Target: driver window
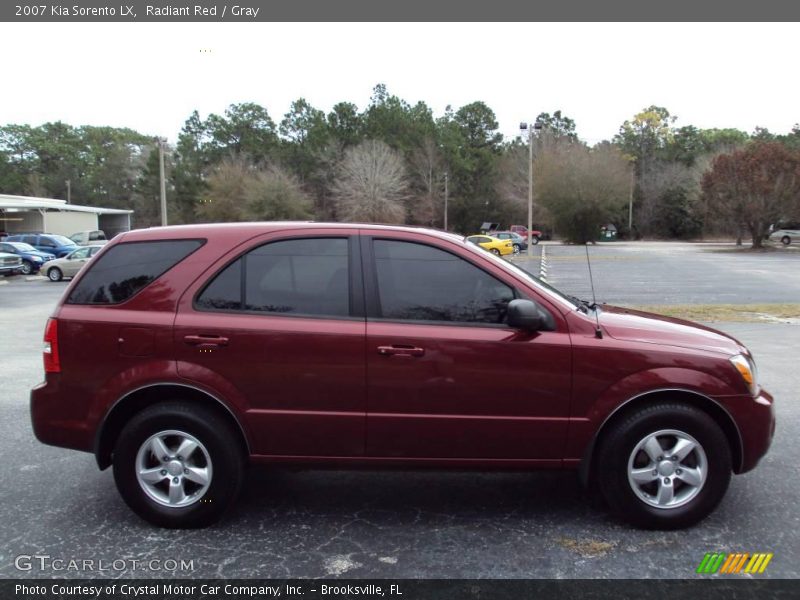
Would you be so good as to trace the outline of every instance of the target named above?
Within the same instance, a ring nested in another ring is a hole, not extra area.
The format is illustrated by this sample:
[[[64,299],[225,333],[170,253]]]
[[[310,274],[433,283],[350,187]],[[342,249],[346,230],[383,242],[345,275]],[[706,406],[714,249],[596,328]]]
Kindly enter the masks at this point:
[[[515,297],[512,288],[465,260],[453,254],[424,244],[387,240],[373,240],[381,314],[386,319],[500,324],[504,322],[508,303]]]

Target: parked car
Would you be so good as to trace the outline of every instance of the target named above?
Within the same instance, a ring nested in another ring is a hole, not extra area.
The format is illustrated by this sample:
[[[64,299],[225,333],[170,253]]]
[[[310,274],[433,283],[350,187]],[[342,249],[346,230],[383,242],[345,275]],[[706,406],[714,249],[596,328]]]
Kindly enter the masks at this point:
[[[60,235],[31,233],[33,234],[16,234],[8,236],[4,241],[11,242],[20,242],[28,244],[39,251],[54,255],[58,258],[64,257],[79,247],[72,240]]]
[[[44,262],[55,259],[54,255],[36,250],[33,246],[20,242],[0,242],[0,252],[3,252],[17,255],[22,259],[21,273],[27,275],[37,273]]]
[[[491,233],[491,236],[501,240],[509,240],[511,241],[514,254],[518,254],[522,251],[528,249],[527,239],[514,232],[508,231],[496,231]]]
[[[50,280],[55,282],[60,281],[66,277],[74,277],[94,255],[102,249],[103,245],[82,246],[81,247],[62,258],[51,260],[42,265],[41,270]]]
[[[784,224],[781,224],[769,234],[769,241],[779,242],[786,246],[790,245],[793,241],[800,240],[800,223],[788,223]]]
[[[0,274],[7,276],[14,275],[22,272],[22,261],[20,257],[15,254],[10,253],[0,252]]]
[[[775,429],[773,397],[759,386],[753,354],[733,337],[694,323],[633,310],[592,304],[567,296],[522,269],[450,234],[415,228],[306,222],[182,226],[138,230],[116,236],[69,285],[44,328],[44,381],[31,391],[31,415],[35,436],[44,443],[93,453],[101,470],[113,465],[115,483],[127,504],[144,519],[165,527],[197,527],[215,522],[236,498],[248,462],[490,469],[575,468],[621,517],[643,527],[674,528],[692,525],[713,511],[726,492],[732,474],[752,470],[769,449]],[[770,491],[756,485],[747,506],[770,501]],[[516,392],[496,394],[498,381]]]
[[[518,225],[511,225],[509,228],[510,231],[516,233],[522,237],[526,240],[528,239],[528,229],[526,226]],[[531,230],[531,243],[534,245],[538,244],[542,236],[542,232],[537,230]]]
[[[102,230],[92,230],[90,231],[83,231],[75,233],[69,236],[69,239],[73,241],[76,244],[82,246],[100,244],[107,242],[107,238],[105,234]]]
[[[466,236],[466,241],[485,249],[494,254],[500,256],[508,255],[513,253],[514,249],[511,241],[498,239],[488,235],[475,235],[471,236]]]

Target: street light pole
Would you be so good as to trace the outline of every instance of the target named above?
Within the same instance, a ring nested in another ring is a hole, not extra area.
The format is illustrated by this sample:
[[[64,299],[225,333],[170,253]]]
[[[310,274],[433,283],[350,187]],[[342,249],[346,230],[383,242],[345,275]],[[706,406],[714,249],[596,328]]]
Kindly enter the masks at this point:
[[[527,256],[531,259],[533,255],[532,240],[533,236],[532,232],[533,218],[533,138],[534,130],[538,130],[542,128],[542,123],[538,120],[532,124],[525,122],[520,123],[520,130],[528,133],[529,158],[528,163],[529,170],[528,193],[528,212],[527,235]]]
[[[162,227],[168,225],[167,215],[166,192],[165,167],[164,150],[165,139],[158,137],[156,140],[158,145],[159,155],[160,188],[161,223]]]
[[[445,185],[444,208],[444,230],[448,232],[448,182],[449,176],[446,171],[444,174]]]

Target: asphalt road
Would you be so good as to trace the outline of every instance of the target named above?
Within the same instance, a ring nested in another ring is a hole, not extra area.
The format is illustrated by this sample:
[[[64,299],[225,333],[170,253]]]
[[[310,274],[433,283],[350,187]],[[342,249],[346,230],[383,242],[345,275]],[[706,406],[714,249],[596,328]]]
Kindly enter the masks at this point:
[[[800,246],[773,247],[763,251],[752,251],[729,244],[697,244],[668,242],[628,243],[613,242],[588,246],[597,301],[623,305],[698,304],[800,303]],[[544,249],[547,281],[561,290],[584,299],[592,299],[585,247],[543,244],[537,250]],[[538,276],[541,258],[537,255],[530,263],[523,257],[518,263]]]
[[[171,531],[152,528],[130,512],[117,494],[110,471],[99,472],[91,455],[42,445],[32,436],[28,410],[28,390],[42,378],[41,341],[44,323],[65,285],[18,280],[0,286],[0,328],[4,341],[0,375],[0,577],[154,577],[169,576],[214,577],[518,578],[533,577],[582,578],[650,577],[690,578],[706,552],[774,552],[774,557],[763,577],[798,577],[800,567],[800,520],[796,500],[800,495],[800,481],[792,473],[800,461],[800,413],[796,372],[799,325],[778,324],[717,324],[750,346],[758,361],[762,384],[777,397],[778,429],[773,448],[754,472],[733,478],[727,497],[711,517],[692,529],[674,532],[637,531],[613,518],[583,495],[573,473],[526,473],[279,471],[253,468],[239,503],[222,523],[201,531]],[[130,565],[102,572],[41,570],[19,571],[13,566],[18,555],[48,555],[53,558],[114,561],[119,559],[192,560],[194,568],[183,571],[133,570]],[[648,297],[649,291],[638,289],[638,276],[630,278],[631,295]],[[717,298],[737,297],[722,287]],[[651,279],[668,276],[651,268]],[[637,261],[615,262],[621,270]],[[664,265],[663,257],[650,262]]]

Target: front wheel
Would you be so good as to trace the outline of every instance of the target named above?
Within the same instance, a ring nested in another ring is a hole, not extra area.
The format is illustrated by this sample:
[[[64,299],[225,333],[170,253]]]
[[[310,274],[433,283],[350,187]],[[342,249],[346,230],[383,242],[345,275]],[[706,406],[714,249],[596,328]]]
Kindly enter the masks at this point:
[[[63,273],[58,267],[53,267],[48,270],[47,275],[50,281],[57,282],[63,280]]]
[[[26,260],[24,260],[22,264],[21,271],[22,275],[30,275],[33,271],[33,266],[31,262]]]
[[[206,408],[176,401],[152,406],[135,415],[122,431],[115,446],[113,457],[114,478],[118,489],[124,500],[136,514],[155,525],[171,528],[204,527],[218,520],[236,498],[244,475],[244,458],[236,431],[219,414]]]
[[[539,242],[539,237],[535,236],[532,236],[531,239],[531,244],[533,245],[537,245]]]
[[[781,239],[782,244],[787,246],[791,244],[791,238],[788,236],[783,236]]]
[[[501,255],[500,251],[498,249],[494,248],[492,248],[491,251],[494,255],[499,256]]]
[[[513,247],[513,253],[515,254],[519,254],[521,250],[520,245],[518,244],[514,244]]]
[[[600,441],[593,480],[613,511],[636,526],[653,529],[677,529],[695,524],[710,514],[722,499],[729,485],[732,469],[731,451],[726,436],[720,427],[709,415],[694,407],[680,403],[660,403],[638,409],[611,427]]]

